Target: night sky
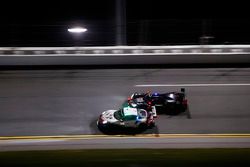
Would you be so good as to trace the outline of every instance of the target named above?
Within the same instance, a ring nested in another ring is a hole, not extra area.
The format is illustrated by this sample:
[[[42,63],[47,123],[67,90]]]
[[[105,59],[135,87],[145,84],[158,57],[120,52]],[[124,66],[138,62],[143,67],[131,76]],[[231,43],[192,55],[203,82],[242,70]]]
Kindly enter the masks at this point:
[[[0,20],[0,46],[4,47],[33,46],[109,46],[116,45],[115,36],[116,25],[115,20],[115,0],[83,0],[81,1],[51,1],[27,1],[23,2],[17,1],[9,1],[1,3]],[[200,36],[211,36],[210,44],[250,44],[250,20],[248,14],[248,9],[243,5],[231,4],[231,6],[225,5],[219,5],[210,1],[209,3],[203,2],[199,4],[194,4],[182,2],[168,3],[172,1],[148,0],[127,0],[126,5],[127,45],[169,45],[192,44],[200,44]],[[89,30],[81,36],[75,36],[67,32],[67,28],[75,25],[83,25]]]

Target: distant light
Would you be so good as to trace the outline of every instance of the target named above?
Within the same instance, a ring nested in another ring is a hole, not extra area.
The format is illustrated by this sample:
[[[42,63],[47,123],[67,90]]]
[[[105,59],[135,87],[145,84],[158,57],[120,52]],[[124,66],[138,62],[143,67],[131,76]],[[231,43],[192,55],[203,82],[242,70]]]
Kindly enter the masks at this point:
[[[87,29],[85,28],[80,27],[76,27],[74,28],[69,28],[68,31],[72,33],[82,33],[87,31]]]

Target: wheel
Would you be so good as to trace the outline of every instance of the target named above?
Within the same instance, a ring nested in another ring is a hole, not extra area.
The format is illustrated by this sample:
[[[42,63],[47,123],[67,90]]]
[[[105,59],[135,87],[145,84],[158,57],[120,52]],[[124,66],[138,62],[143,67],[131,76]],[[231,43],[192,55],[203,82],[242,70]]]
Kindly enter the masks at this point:
[[[138,125],[138,129],[142,130],[146,129],[147,125],[144,123],[142,123]]]
[[[152,128],[155,127],[155,122],[151,122],[148,126],[148,128]]]

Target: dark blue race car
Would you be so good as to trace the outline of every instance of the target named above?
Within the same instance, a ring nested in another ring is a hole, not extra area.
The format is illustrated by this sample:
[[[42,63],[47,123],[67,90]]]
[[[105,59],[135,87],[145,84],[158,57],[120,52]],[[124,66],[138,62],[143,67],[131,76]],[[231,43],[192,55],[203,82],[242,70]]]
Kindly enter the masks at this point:
[[[156,110],[157,113],[176,114],[186,111],[188,107],[188,103],[186,97],[185,90],[184,88],[180,88],[182,89],[178,92],[157,93],[156,92],[154,93],[146,92],[148,93],[137,93],[137,92],[131,95],[131,97],[129,97],[130,102],[131,101],[139,107],[144,109],[151,108],[153,107],[147,107],[150,106],[154,106]]]

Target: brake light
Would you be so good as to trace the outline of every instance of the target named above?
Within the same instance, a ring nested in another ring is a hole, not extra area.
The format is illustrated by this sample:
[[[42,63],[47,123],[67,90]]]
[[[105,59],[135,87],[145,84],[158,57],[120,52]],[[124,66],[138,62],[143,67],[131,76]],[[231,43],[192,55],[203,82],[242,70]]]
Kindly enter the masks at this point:
[[[102,115],[100,115],[99,120],[100,121],[102,122],[104,120]]]
[[[183,105],[187,106],[188,102],[187,99],[184,99],[182,102]]]
[[[99,117],[99,123],[104,124],[108,123],[107,122],[107,119],[106,121],[102,115]]]

